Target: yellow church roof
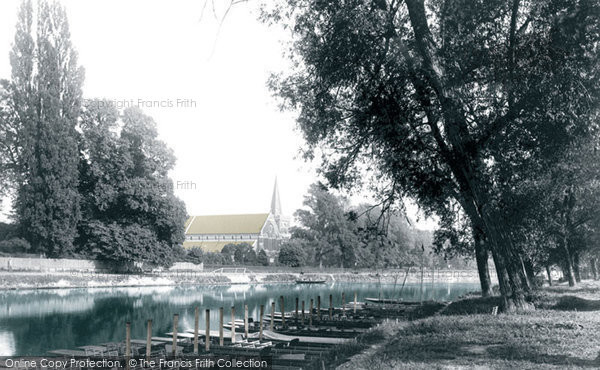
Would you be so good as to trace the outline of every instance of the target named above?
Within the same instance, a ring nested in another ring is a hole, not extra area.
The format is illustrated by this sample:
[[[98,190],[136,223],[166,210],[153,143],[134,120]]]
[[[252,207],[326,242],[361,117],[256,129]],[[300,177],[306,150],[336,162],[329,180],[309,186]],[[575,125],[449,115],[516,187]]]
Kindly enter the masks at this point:
[[[197,234],[259,234],[268,217],[269,213],[262,213],[260,214],[247,214],[225,215],[194,216],[189,218],[186,224],[186,235]]]
[[[188,241],[184,241],[183,246],[184,249],[188,249],[199,248],[206,252],[221,252],[225,245],[230,244],[240,244],[244,243],[252,245],[252,242],[246,241]]]

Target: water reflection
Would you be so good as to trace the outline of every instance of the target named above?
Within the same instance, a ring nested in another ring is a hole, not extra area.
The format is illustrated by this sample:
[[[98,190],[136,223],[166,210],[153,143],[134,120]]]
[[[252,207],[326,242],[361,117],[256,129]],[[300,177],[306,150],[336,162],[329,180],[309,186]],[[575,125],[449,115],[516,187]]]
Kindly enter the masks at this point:
[[[224,307],[226,321],[230,321],[230,308],[235,305],[237,318],[243,317],[243,303],[248,305],[250,317],[258,319],[260,305],[265,304],[265,312],[270,312],[270,303],[277,299],[277,310],[279,310],[279,296],[285,296],[286,310],[294,310],[296,297],[304,301],[307,308],[310,300],[320,295],[323,308],[328,305],[330,293],[336,306],[341,304],[341,293],[346,292],[346,302],[352,301],[356,290],[359,302],[367,297],[400,298],[410,301],[418,301],[421,295],[420,286],[416,284],[407,284],[402,290],[399,284],[357,284],[336,283],[328,285],[297,285],[293,284],[178,287],[145,287],[8,291],[0,292],[0,355],[43,355],[49,350],[63,348],[74,348],[78,346],[123,340],[127,320],[132,323],[132,338],[144,338],[146,320],[153,319],[153,335],[162,335],[172,329],[172,316],[177,312],[180,316],[179,330],[192,329],[194,324],[194,306],[211,310],[211,328],[217,329],[219,307]],[[452,300],[468,291],[478,290],[478,284],[437,283],[423,285],[423,300]],[[203,330],[204,320],[199,320]]]

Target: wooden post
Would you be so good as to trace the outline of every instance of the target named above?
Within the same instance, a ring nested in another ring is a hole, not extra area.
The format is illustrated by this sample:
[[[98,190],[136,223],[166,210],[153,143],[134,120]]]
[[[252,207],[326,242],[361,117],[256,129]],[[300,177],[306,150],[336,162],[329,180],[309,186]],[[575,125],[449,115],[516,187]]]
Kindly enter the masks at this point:
[[[342,316],[345,316],[345,292],[342,292],[342,297],[341,295],[342,303],[341,301],[342,307]]]
[[[354,314],[356,314],[357,306],[357,293],[355,290],[354,295]]]
[[[244,305],[244,326],[245,338],[248,339],[249,328],[248,327],[248,306],[246,305]]]
[[[317,298],[317,316],[318,320],[321,320],[321,299],[320,294]]]
[[[302,310],[301,311],[301,325],[304,326],[305,316],[305,304],[304,300],[302,300],[301,305]]]
[[[235,308],[233,305],[231,308],[231,321],[232,325],[231,332],[231,341],[233,345],[235,342]]]
[[[422,303],[423,299],[423,293],[424,275],[424,269],[422,259],[423,261],[423,256],[421,259],[421,271],[420,288],[420,303]]]
[[[195,306],[195,324],[194,329],[193,348],[194,354],[198,354],[198,346],[199,326],[199,308]]]
[[[151,355],[151,347],[152,327],[152,321],[150,318],[147,322],[147,329],[146,348],[146,356],[147,360],[149,360]]]
[[[264,309],[264,305],[260,305],[260,309],[259,324],[259,340],[262,340],[263,334],[263,323]]]
[[[313,300],[311,297],[310,301],[309,316],[309,326],[312,326],[313,314]]]
[[[205,336],[205,348],[206,352],[209,352],[210,348],[210,311],[211,310],[207,309],[205,311],[206,320],[205,325],[206,323]]]
[[[276,304],[274,300],[271,304],[271,312],[270,327],[270,331],[273,331],[274,329],[274,324],[275,306]]]
[[[296,326],[298,325],[299,307],[299,299],[297,296],[295,299],[295,320]]]
[[[177,344],[177,332],[179,315],[177,314],[174,315],[173,324],[172,344],[172,355],[175,356],[176,356]]]
[[[126,342],[125,355],[126,357],[130,357],[131,355],[131,326],[130,322],[126,322]]]
[[[329,320],[332,320],[333,318],[333,303],[332,294],[330,294],[329,297]]]
[[[224,309],[225,308],[221,307],[219,309],[219,344],[221,347],[224,346],[224,333],[223,329],[224,315]]]
[[[284,327],[286,326],[285,319],[285,314],[284,297],[282,296],[280,296],[281,315],[282,317],[282,326]]]

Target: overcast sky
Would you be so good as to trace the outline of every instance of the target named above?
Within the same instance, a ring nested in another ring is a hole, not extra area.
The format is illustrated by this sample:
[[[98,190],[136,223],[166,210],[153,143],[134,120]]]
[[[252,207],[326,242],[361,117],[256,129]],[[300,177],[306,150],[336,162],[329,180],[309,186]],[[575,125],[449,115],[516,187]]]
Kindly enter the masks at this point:
[[[266,81],[270,73],[285,69],[286,63],[282,55],[285,33],[277,29],[269,28],[257,21],[257,8],[252,2],[232,8],[219,31],[219,21],[225,10],[223,0],[215,0],[216,8],[214,12],[210,1],[203,11],[204,1],[96,0],[92,1],[64,0],[70,23],[72,40],[79,54],[79,63],[87,70],[83,89],[85,98],[104,98],[127,104],[141,104],[145,112],[153,117],[157,123],[160,137],[176,152],[177,164],[171,176],[176,186],[188,182],[190,189],[181,186],[175,193],[185,201],[189,215],[268,212],[274,179],[278,178],[284,213],[291,215],[301,204],[308,185],[316,180],[315,164],[306,163],[297,155],[303,143],[300,133],[296,131],[293,114],[279,112],[276,101],[266,87]],[[10,77],[9,51],[13,41],[19,0],[1,0],[0,8],[0,78]],[[416,223],[420,228],[433,228],[433,221],[422,220]],[[148,101],[157,101],[164,107],[148,107]],[[410,207],[409,214],[416,218],[416,207]]]

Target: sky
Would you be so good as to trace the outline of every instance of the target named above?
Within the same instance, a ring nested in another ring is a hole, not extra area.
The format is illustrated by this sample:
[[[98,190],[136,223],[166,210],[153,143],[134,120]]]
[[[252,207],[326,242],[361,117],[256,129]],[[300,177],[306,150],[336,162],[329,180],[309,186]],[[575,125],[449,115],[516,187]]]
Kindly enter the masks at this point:
[[[309,185],[317,180],[316,168],[319,163],[307,163],[299,155],[304,140],[295,125],[293,112],[280,112],[277,101],[265,85],[270,73],[286,70],[287,62],[282,55],[288,34],[278,28],[268,27],[257,20],[258,2],[241,3],[231,8],[220,27],[228,0],[207,1],[189,0],[166,1],[132,0],[63,0],[69,18],[72,41],[79,54],[79,62],[85,69],[84,98],[107,98],[119,105],[138,105],[156,121],[160,139],[174,150],[178,162],[171,174],[177,196],[184,200],[189,215],[240,213],[261,213],[269,210],[274,181],[277,176],[283,211],[288,216],[302,206],[302,199]],[[8,78],[10,74],[9,51],[13,41],[19,0],[2,0],[0,4],[0,78]],[[410,204],[407,212],[419,228],[432,229],[436,223],[419,215],[416,207]],[[367,193],[351,197],[354,203],[369,199]],[[10,205],[4,201],[1,218],[5,219]]]

